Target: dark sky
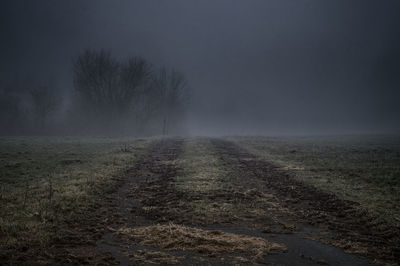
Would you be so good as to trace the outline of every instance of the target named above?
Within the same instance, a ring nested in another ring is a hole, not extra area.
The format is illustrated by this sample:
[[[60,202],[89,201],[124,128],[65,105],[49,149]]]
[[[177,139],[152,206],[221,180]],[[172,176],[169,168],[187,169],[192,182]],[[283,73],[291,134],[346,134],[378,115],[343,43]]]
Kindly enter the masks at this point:
[[[1,1],[0,18],[1,43],[0,82],[14,78],[30,80],[51,80],[65,93],[72,85],[71,60],[85,48],[109,48],[115,56],[122,57],[136,55],[144,57],[156,65],[172,66],[183,71],[191,84],[192,96],[188,118],[190,131],[194,134],[244,134],[382,132],[400,131],[400,0],[375,1],[365,0],[193,0],[144,0],[140,1],[100,0]]]

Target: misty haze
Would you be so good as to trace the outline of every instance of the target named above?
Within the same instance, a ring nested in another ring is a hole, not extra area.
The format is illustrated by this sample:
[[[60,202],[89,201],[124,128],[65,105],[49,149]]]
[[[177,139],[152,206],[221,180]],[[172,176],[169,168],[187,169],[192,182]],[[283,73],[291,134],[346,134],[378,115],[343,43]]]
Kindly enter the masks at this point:
[[[0,12],[0,265],[260,265],[399,265],[400,256],[400,1],[346,0],[329,1],[313,0],[114,0],[68,0],[4,0]]]

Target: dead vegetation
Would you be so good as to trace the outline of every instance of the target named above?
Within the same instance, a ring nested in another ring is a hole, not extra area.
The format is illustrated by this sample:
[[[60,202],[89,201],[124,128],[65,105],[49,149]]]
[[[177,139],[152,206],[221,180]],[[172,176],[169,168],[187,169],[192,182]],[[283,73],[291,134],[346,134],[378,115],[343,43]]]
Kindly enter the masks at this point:
[[[132,262],[147,265],[151,264],[162,265],[166,265],[164,264],[171,265],[178,264],[181,259],[183,259],[183,256],[174,256],[167,253],[158,251],[143,250],[139,250],[135,252],[126,252],[125,254]]]
[[[369,211],[375,213],[394,227],[400,227],[400,178],[400,149],[398,136],[379,136],[369,135],[371,136],[289,137],[285,138],[257,137],[237,137],[232,139],[236,144],[252,153],[277,166],[285,173],[289,173],[293,178],[317,188],[330,194],[334,194],[340,198],[356,202]]]
[[[177,175],[175,184],[178,189],[188,192],[211,193],[226,186],[230,185],[228,178],[228,172],[220,165],[222,165],[216,153],[213,149],[209,139],[203,138],[194,139],[185,141],[182,153],[179,157],[179,162],[180,170]]]
[[[296,229],[297,225],[309,225],[323,230],[317,233],[320,237],[317,241],[338,247],[349,253],[360,255],[368,258],[378,264],[390,264],[394,261],[398,261],[399,228],[389,224],[364,208],[359,203],[347,200],[321,190],[316,186],[298,181],[289,174],[283,171],[277,166],[265,159],[249,152],[232,142],[221,140],[215,140],[214,143],[221,154],[225,163],[232,166],[232,174],[247,176],[246,184],[251,184],[274,195],[278,200],[281,206],[287,207],[287,214],[292,217],[296,227],[294,227],[289,223],[277,221],[281,226],[283,230],[279,230],[279,233],[292,232]],[[267,233],[275,233],[275,227],[266,227],[263,231]]]
[[[50,177],[33,179],[22,178],[13,201],[0,185],[1,201],[6,203],[0,209],[13,213],[11,207],[24,209],[26,214],[33,213],[29,218],[16,213],[6,219],[0,218],[0,233],[6,233],[3,255],[12,255],[17,246],[33,250],[25,244],[32,240],[43,240],[42,247],[53,246],[40,261],[56,261],[60,264],[108,262],[106,264],[118,263],[120,258],[133,263],[146,265],[153,264],[245,264],[264,263],[290,256],[294,259],[300,258],[286,253],[293,253],[292,238],[304,245],[299,238],[305,226],[313,226],[313,234],[307,238],[339,247],[345,251],[373,259],[378,263],[396,261],[396,249],[392,249],[395,244],[390,242],[395,231],[372,225],[367,215],[357,211],[357,206],[294,181],[273,165],[227,141],[207,139],[184,140],[167,139],[148,146],[129,168],[129,172],[124,170],[131,156],[136,157],[138,151],[147,144],[136,144],[128,149],[120,149],[120,143],[113,145],[105,155],[101,147],[90,153],[95,161],[74,151],[69,157],[62,156],[56,157],[52,161],[63,165],[64,171],[54,172],[49,168]],[[126,177],[120,187],[104,195],[108,186],[116,182],[106,176],[118,172]],[[319,263],[319,254],[308,254],[307,249],[303,258]],[[56,231],[64,222],[68,214],[75,214],[66,228]],[[52,237],[49,224],[59,236],[50,245],[44,241]],[[17,170],[4,169],[9,176]],[[331,258],[324,253],[323,257],[331,264]],[[101,199],[96,206],[90,204],[96,199]],[[26,159],[21,164],[28,171]],[[41,177],[45,172],[41,170],[36,173]],[[289,252],[281,253],[287,248],[283,245],[289,246]],[[6,191],[12,186],[9,181]],[[331,252],[323,247],[322,252]],[[273,256],[265,256],[271,253],[278,253]],[[117,249],[119,254],[111,253]]]
[[[156,247],[167,250],[184,250],[194,251],[212,256],[227,253],[244,253],[250,255],[255,260],[260,259],[267,254],[273,252],[281,252],[287,248],[281,244],[270,242],[262,238],[222,232],[215,230],[206,230],[182,226],[171,223],[167,225],[162,225],[146,226],[131,228],[123,228],[119,230],[120,237],[129,239],[144,246]]]
[[[144,150],[149,141],[140,141],[116,140],[89,138],[64,139],[54,138],[42,139],[16,138],[14,139],[5,139],[0,142],[0,248],[0,258],[17,257],[17,250],[30,250],[32,245],[39,247],[48,245],[53,237],[59,237],[70,230],[68,223],[75,220],[82,221],[100,198],[115,185],[131,165],[138,154]],[[129,145],[136,147],[135,153],[125,153],[119,150],[119,145]]]

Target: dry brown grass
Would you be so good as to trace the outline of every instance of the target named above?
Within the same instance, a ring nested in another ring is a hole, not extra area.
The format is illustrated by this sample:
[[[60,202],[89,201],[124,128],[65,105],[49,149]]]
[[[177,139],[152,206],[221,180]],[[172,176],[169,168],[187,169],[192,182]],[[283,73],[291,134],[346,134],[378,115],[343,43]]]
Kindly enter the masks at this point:
[[[198,138],[190,139],[185,142],[182,154],[180,155],[178,163],[181,170],[176,177],[176,183],[177,188],[186,192],[192,192],[209,193],[222,188],[231,183],[226,180],[228,172],[222,167],[222,163],[212,145],[210,139]]]
[[[175,256],[168,254],[164,252],[145,250],[139,250],[133,253],[128,253],[126,254],[132,262],[139,263],[147,265],[151,264],[164,265],[174,265],[179,263],[179,260],[183,258],[184,257],[179,256]]]
[[[222,232],[221,231],[197,229],[174,224],[164,225],[147,226],[131,228],[124,228],[119,231],[120,235],[134,241],[146,246],[150,246],[160,248],[167,250],[186,250],[199,252],[203,254],[213,255],[227,253],[245,253],[251,255],[253,259],[258,259],[271,252],[275,251],[283,251],[287,248],[281,244],[270,242],[262,238]]]
[[[145,151],[152,140],[86,138],[4,138],[0,140],[0,257],[4,254],[15,254],[20,249],[33,244],[37,246],[45,246],[51,237],[69,232],[65,227],[65,221],[77,220],[86,216],[86,212],[92,208],[99,199],[103,199],[105,193],[110,191],[125,174],[139,155]],[[124,144],[124,151],[120,148]]]
[[[362,136],[352,135],[354,136],[286,137],[275,138],[267,137],[238,137],[230,139],[241,147],[275,165],[295,179],[315,187],[330,194],[334,194],[340,198],[360,203],[363,208],[378,215],[391,225],[395,227],[400,227],[400,181],[398,177],[400,173],[400,139],[398,135],[366,135]]]

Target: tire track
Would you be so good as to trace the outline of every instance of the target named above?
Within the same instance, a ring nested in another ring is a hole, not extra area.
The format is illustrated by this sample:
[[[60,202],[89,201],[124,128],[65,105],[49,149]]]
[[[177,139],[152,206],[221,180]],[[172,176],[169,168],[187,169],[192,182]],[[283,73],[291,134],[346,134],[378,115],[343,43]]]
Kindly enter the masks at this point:
[[[213,139],[212,142],[225,165],[231,169],[231,175],[238,177],[237,180],[242,180],[242,186],[251,189],[256,189],[263,193],[270,193],[279,200],[281,206],[290,210],[292,214],[283,218],[292,222],[296,221],[296,228],[311,227],[318,228],[318,232],[311,237],[322,242],[342,248],[345,252],[358,254],[380,263],[395,263],[400,261],[399,244],[399,236],[394,229],[382,224],[374,224],[374,217],[360,208],[356,203],[340,199],[333,195],[322,192],[295,180],[275,166],[246,151],[230,141],[219,139]]]
[[[128,179],[118,190],[114,196],[118,203],[118,207],[114,210],[119,213],[121,218],[117,220],[113,220],[109,222],[108,232],[103,236],[101,240],[97,242],[97,248],[103,253],[111,254],[117,263],[121,265],[133,265],[126,253],[127,249],[127,244],[122,242],[116,235],[117,230],[124,226],[132,227],[152,223],[147,217],[138,212],[142,203],[142,193],[146,191],[150,184],[156,182],[164,182],[168,179],[175,176],[177,170],[174,162],[181,152],[183,139],[170,139],[163,139],[154,144],[146,155],[142,156],[128,172]]]

